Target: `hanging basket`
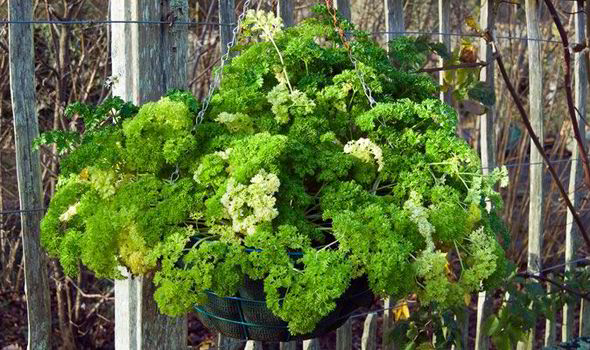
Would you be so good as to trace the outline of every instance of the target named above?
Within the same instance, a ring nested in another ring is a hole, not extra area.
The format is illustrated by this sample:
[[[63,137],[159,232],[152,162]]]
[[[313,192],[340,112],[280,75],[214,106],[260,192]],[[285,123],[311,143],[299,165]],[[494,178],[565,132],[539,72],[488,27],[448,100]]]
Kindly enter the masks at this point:
[[[342,296],[337,300],[335,309],[319,321],[313,332],[307,334],[294,336],[290,334],[286,322],[273,314],[266,306],[264,289],[262,280],[253,280],[246,277],[243,285],[239,290],[238,295],[233,297],[221,297],[212,292],[208,292],[208,301],[203,305],[196,306],[197,316],[206,327],[229,337],[246,340],[254,340],[270,342],[283,342],[313,338],[321,336],[336,329],[346,322],[346,321],[355,310],[361,307],[370,307],[374,297],[369,288],[367,279],[363,277],[354,280]]]

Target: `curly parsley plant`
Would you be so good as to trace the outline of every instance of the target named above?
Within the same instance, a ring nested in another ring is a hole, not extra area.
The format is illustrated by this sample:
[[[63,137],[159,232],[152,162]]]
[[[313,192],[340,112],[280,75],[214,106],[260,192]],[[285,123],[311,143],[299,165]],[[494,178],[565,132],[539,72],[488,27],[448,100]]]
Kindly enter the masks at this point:
[[[502,204],[494,186],[508,177],[504,168],[484,177],[478,156],[455,132],[457,117],[453,109],[436,99],[437,88],[429,76],[406,71],[391,64],[391,56],[365,34],[344,23],[341,29],[351,33],[350,53],[358,63],[353,65],[348,51],[325,11],[295,27],[283,30],[281,20],[268,13],[248,13],[238,55],[224,68],[222,82],[202,123],[194,124],[200,105],[189,93],[178,92],[136,108],[115,98],[96,108],[77,105],[69,113],[81,115],[86,131],[77,137],[49,135],[44,141],[66,143],[58,188],[42,224],[42,242],[51,255],[58,258],[68,274],[76,274],[80,262],[100,277],[119,278],[118,266],[125,266],[135,275],[155,273],[156,300],[162,312],[173,316],[188,312],[193,305],[205,302],[209,289],[220,295],[234,295],[245,277],[264,281],[267,308],[287,322],[293,335],[310,332],[321,318],[328,314],[353,279],[366,275],[373,293],[401,299],[414,294],[422,305],[450,309],[463,303],[464,296],[493,285],[503,277],[506,263],[498,238],[503,229],[495,211],[486,210],[487,200],[497,208]],[[367,84],[378,104],[371,108],[360,81]],[[398,62],[404,54],[392,52]],[[295,257],[289,252],[303,252]]]

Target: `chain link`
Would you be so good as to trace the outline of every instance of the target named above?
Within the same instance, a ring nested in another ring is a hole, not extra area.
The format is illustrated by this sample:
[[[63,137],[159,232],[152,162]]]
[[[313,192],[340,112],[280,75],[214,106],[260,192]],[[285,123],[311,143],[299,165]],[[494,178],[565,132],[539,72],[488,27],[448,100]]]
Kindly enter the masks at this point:
[[[363,91],[368,100],[369,104],[371,108],[375,107],[376,103],[375,99],[372,96],[372,91],[365,81],[362,72],[358,68],[358,62],[356,58],[354,58],[350,44],[347,39],[347,36],[343,29],[339,26],[338,15],[337,9],[333,5],[332,0],[325,0],[326,6],[333,19],[334,28],[338,33],[342,41],[343,45],[348,51],[348,55],[350,60],[353,65],[363,89]]]
[[[365,81],[362,73],[357,67],[357,60],[351,55],[353,54],[349,52],[349,57],[352,63],[361,83],[364,93],[368,100],[371,108],[375,108],[376,103],[375,99],[372,96],[372,91]]]
[[[224,66],[229,59],[230,55],[230,51],[236,44],[240,27],[243,20],[250,5],[251,0],[245,0],[242,11],[239,16],[237,20],[236,25],[233,29],[232,34],[232,39],[226,46],[226,52],[222,55],[220,65],[217,70],[214,71],[213,79],[209,88],[208,94],[206,98],[203,103],[203,106],[197,115],[196,120],[195,127],[201,123],[207,110],[214,93],[218,86],[221,80],[222,76],[222,71]]]

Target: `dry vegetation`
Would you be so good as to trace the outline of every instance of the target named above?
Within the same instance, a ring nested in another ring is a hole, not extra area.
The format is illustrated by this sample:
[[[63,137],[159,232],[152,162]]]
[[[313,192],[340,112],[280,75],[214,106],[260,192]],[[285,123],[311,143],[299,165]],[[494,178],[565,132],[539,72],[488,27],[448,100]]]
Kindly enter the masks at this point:
[[[109,26],[102,24],[74,25],[37,24],[34,28],[36,55],[37,109],[42,130],[71,128],[74,122],[63,118],[64,107],[75,100],[96,103],[109,96],[110,59],[109,54]],[[9,212],[0,216],[0,313],[0,347],[11,344],[23,345],[26,333],[26,311],[22,293],[24,284],[19,237],[19,216],[11,211],[19,208],[16,180],[14,144],[8,73],[7,25],[0,25],[0,209]],[[55,338],[61,341],[64,349],[89,348],[111,348],[113,340],[113,281],[98,280],[88,273],[82,272],[75,281],[65,278],[58,264],[52,262],[50,267]],[[559,160],[556,166],[567,184],[570,130],[567,119],[563,83],[562,58],[559,43],[545,41],[543,45],[545,104],[545,149],[552,159]],[[524,7],[506,2],[501,3],[496,30],[501,50],[515,86],[526,104],[528,89],[526,41],[507,37],[526,37]],[[516,110],[501,80],[497,78],[496,88],[497,104],[497,164],[519,164],[528,162],[529,142]],[[528,211],[528,186],[527,165],[511,166],[511,185],[504,193],[506,219],[510,226],[513,239],[509,255],[520,264],[526,263],[526,238]],[[201,96],[206,92],[212,67],[219,63],[218,32],[216,26],[190,26],[189,82],[194,93]],[[42,20],[108,19],[107,0],[37,0],[35,18]],[[544,265],[552,265],[563,261],[563,246],[565,227],[565,208],[548,176],[546,182],[550,189],[546,204]],[[437,0],[406,0],[405,11],[406,30],[410,32],[438,32]],[[375,33],[376,39],[383,40],[385,27],[383,1],[371,0],[352,0],[353,21],[361,28]],[[465,21],[468,16],[478,17],[479,13],[478,0],[452,0],[451,32],[456,33],[469,33]],[[217,0],[190,0],[191,21],[217,22]],[[42,156],[44,187],[47,199],[51,198],[59,166],[50,149],[44,149]],[[471,114],[463,105],[457,104],[461,122],[461,133],[477,148],[479,116]],[[559,40],[544,8],[542,34],[548,41]],[[206,335],[195,320],[191,320],[191,345],[197,345]],[[573,16],[569,15],[573,1],[561,1],[563,22],[573,29]],[[306,16],[314,2],[309,0],[297,0],[296,19]],[[0,0],[0,20],[8,19],[6,0]],[[274,5],[274,1],[258,1],[255,5],[268,10]],[[463,39],[476,40],[472,37],[452,36],[453,47]],[[583,217],[589,222],[588,209],[582,209]]]

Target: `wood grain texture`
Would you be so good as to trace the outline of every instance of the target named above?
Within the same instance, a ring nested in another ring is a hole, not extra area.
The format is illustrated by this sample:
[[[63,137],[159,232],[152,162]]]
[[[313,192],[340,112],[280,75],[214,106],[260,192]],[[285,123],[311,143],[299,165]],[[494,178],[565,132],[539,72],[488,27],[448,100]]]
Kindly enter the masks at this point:
[[[235,4],[234,0],[219,0],[219,22],[227,24],[228,23],[236,23],[235,10]],[[231,42],[233,35],[232,31],[234,27],[225,25],[220,25],[220,49],[222,54],[225,54],[227,51],[227,44]]]
[[[351,21],[352,17],[351,8],[351,0],[335,0],[334,3],[336,8],[343,17],[348,20]]]
[[[289,342],[285,342],[280,344],[280,350],[296,350],[297,348],[297,342],[295,341],[291,341]]]
[[[574,57],[574,68],[573,72],[574,84],[574,104],[580,115],[586,116],[586,109],[588,88],[587,71],[586,63],[584,57],[584,53],[573,53]],[[576,146],[572,148],[569,181],[569,187],[568,191],[571,203],[577,210],[580,206],[582,198],[582,191],[576,190],[584,186],[584,178],[582,162],[578,160],[582,157],[580,153],[579,148]],[[575,225],[572,213],[568,210],[566,215],[565,244],[565,262],[568,263],[577,258],[576,252],[580,238],[579,228]],[[579,300],[573,300],[564,305],[563,311],[562,334],[562,339],[571,339],[574,335],[576,326],[575,313]],[[575,26],[575,43],[582,43],[586,42],[586,35],[585,31],[586,21],[584,8],[574,1],[572,8],[574,14]],[[579,129],[585,131],[585,124],[583,119],[576,115]],[[565,271],[572,271],[574,267],[570,264],[566,264]],[[585,133],[581,131],[581,136],[585,144]]]
[[[337,329],[336,336],[336,350],[352,350],[352,326],[351,319],[348,319],[341,327]]]
[[[552,309],[545,322],[545,328],[544,345],[548,347],[556,344],[556,330],[555,313]],[[555,293],[555,287],[551,284],[547,284],[547,293]],[[549,278],[553,279],[553,276],[550,275]]]
[[[313,339],[304,340],[303,343],[302,349],[305,350],[320,350],[320,347],[319,340],[315,338]]]
[[[240,350],[244,349],[245,345],[244,341],[224,336],[222,334],[218,334],[217,341],[217,348],[225,350]]]
[[[14,125],[17,175],[20,210],[37,210],[44,207],[41,177],[40,153],[32,148],[32,142],[39,134],[39,130],[36,112],[36,106],[33,37],[33,27],[28,24],[9,24],[9,60],[11,100],[14,119]],[[47,267],[47,258],[40,244],[40,222],[43,211],[35,211],[21,213],[21,230],[25,283],[25,293],[27,304],[28,335],[27,337],[28,349],[43,350],[51,348],[51,316]],[[8,2],[9,21],[31,21],[33,17],[33,2],[29,0],[12,0]]]
[[[386,19],[385,17],[386,31],[386,40],[390,41],[398,36],[402,36],[405,31],[404,12],[403,0],[384,0]]]
[[[282,18],[285,27],[292,27],[295,23],[295,7],[294,9],[295,1],[293,0],[278,0],[277,4],[278,8],[278,16]]]
[[[439,33],[450,33],[450,22],[451,0],[438,0]],[[440,42],[444,44],[448,52],[451,52],[451,36],[442,34],[439,37]],[[440,95],[440,99],[445,103],[451,105],[451,91],[442,92],[441,90]],[[444,83],[444,72],[439,72],[439,84],[442,86]],[[440,66],[444,65],[445,61],[441,58],[439,61]]]
[[[368,314],[364,322],[364,326],[361,341],[361,350],[376,350],[377,344],[376,340],[377,326],[377,315],[373,313]]]
[[[539,27],[540,8],[539,4],[539,0],[526,0],[527,35],[531,40],[528,41],[529,100],[530,117],[534,130],[542,145],[544,140],[543,88],[543,84],[541,50],[540,42],[536,40],[541,38]],[[535,164],[530,166],[530,196],[529,219],[528,264],[529,272],[539,272],[541,268],[541,254],[543,225],[544,189],[542,185],[543,161],[539,152],[531,142],[531,157],[530,161]]]
[[[544,142],[543,85],[541,50],[541,43],[536,39],[540,39],[540,0],[525,0],[525,6],[527,29],[527,37],[534,40],[528,40],[528,57],[529,63],[528,67],[529,79],[529,110],[530,120],[534,131],[537,135],[541,144]],[[545,196],[545,189],[543,185],[543,172],[544,166],[542,156],[531,141],[530,150],[530,183],[528,237],[528,255],[527,270],[532,273],[538,273],[541,269],[541,262],[543,223],[543,212]],[[536,336],[533,330],[525,348],[532,349],[534,340]]]
[[[391,331],[394,324],[394,320],[393,315],[394,313],[392,308],[395,306],[396,302],[390,298],[386,298],[383,302],[383,308],[385,309],[383,315],[383,334],[381,342],[382,346],[380,347],[384,350],[395,350],[395,344],[391,341],[387,341],[387,336]]]
[[[244,350],[263,350],[263,346],[262,342],[258,341],[253,341],[251,340],[246,343]]]
[[[112,36],[113,94],[136,104],[157,100],[171,88],[186,88],[186,70],[188,34],[186,26],[167,24],[156,25],[115,23],[111,28]],[[150,276],[134,278],[128,275],[127,279],[115,281],[115,345],[117,349],[186,349],[187,326],[185,317],[172,318],[160,314],[153,298],[155,287]],[[154,21],[186,21],[188,17],[188,0],[111,0],[111,20]]]
[[[488,174],[496,165],[496,141],[494,124],[496,115],[496,110],[495,106],[490,106],[481,120],[480,125],[480,134],[481,156],[483,171],[484,174]],[[476,324],[476,329],[475,350],[486,350],[490,348],[489,338],[483,333],[483,326],[492,306],[492,301],[485,291],[478,293]],[[480,26],[491,31],[494,27],[494,14],[493,1],[489,0],[482,0],[480,16]],[[485,82],[488,86],[493,87],[495,86],[494,72],[495,68],[492,63],[483,68],[480,76],[480,80]],[[480,39],[479,59],[486,62],[492,59],[492,48],[485,40]],[[489,202],[487,208],[491,209]],[[464,337],[464,342],[466,341],[466,337]]]
[[[583,299],[582,299],[580,307],[580,317],[579,332],[580,336],[590,336],[590,305],[587,300]],[[589,267],[585,267],[586,270],[590,269]]]

